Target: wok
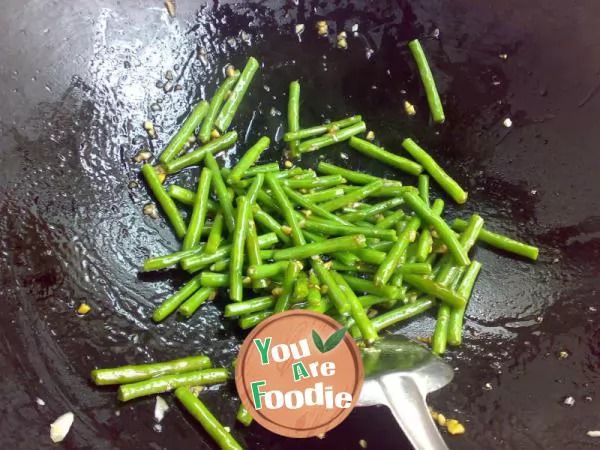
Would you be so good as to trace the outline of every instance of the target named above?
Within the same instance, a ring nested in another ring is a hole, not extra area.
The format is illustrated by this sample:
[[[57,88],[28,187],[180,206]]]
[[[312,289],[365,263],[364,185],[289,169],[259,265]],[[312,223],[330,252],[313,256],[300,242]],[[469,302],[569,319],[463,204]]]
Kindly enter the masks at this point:
[[[147,142],[140,124],[149,117],[160,127],[152,149],[156,153],[196,100],[211,96],[226,61],[241,67],[250,54],[265,64],[235,120],[243,146],[265,133],[280,141],[289,80],[302,81],[301,123],[309,125],[355,113],[362,113],[382,144],[396,150],[402,137],[415,136],[471,193],[465,207],[448,209],[449,217],[480,213],[489,227],[540,245],[541,260],[534,264],[479,247],[475,256],[485,265],[468,308],[464,346],[447,356],[456,369],[455,382],[429,399],[434,408],[462,420],[468,432],[463,436],[446,438],[450,448],[538,448],[583,449],[598,444],[585,431],[600,428],[597,388],[599,378],[600,160],[597,149],[600,138],[600,54],[597,50],[600,3],[590,0],[572,3],[556,0],[491,2],[443,1],[313,2],[201,3],[179,0],[177,18],[169,18],[161,2],[86,0],[77,2],[5,1],[0,19],[0,252],[3,311],[0,317],[0,370],[1,448],[51,448],[48,425],[63,412],[74,411],[77,420],[63,445],[66,449],[213,448],[211,440],[175,406],[158,427],[153,421],[153,398],[118,405],[114,390],[93,388],[88,379],[91,368],[210,352],[217,364],[229,363],[244,335],[222,318],[219,302],[205,306],[191,320],[153,325],[149,319],[154,306],[186,279],[182,273],[139,274],[142,259],[176,249],[178,244],[164,221],[145,218],[140,211],[148,199],[132,158]],[[377,450],[407,446],[386,409],[359,409],[323,440],[295,441],[272,435],[256,425],[233,432],[251,448],[357,448],[360,438]],[[429,125],[427,105],[405,41],[416,36],[423,41],[439,85],[448,120],[442,128]],[[391,176],[397,175],[341,146],[323,153],[334,162]],[[230,387],[206,391],[209,405],[224,422],[233,423],[235,394]],[[426,315],[399,328],[407,336],[429,335],[434,318]],[[155,85],[171,69],[181,89],[166,93]],[[335,33],[345,27],[349,35],[347,52],[335,48]],[[318,19],[329,20],[330,38],[319,38],[313,28]],[[417,116],[408,119],[402,107],[405,97],[417,106]],[[81,301],[91,305],[92,312],[82,319],[74,312]],[[293,30],[296,23],[306,24],[300,40]],[[562,404],[567,395],[576,399],[572,408]],[[191,183],[197,173],[190,172],[181,183]],[[279,159],[280,144],[267,158]],[[511,129],[501,125],[506,117],[513,119]],[[204,61],[198,59],[198,46],[205,49]],[[235,162],[235,151],[220,160]]]

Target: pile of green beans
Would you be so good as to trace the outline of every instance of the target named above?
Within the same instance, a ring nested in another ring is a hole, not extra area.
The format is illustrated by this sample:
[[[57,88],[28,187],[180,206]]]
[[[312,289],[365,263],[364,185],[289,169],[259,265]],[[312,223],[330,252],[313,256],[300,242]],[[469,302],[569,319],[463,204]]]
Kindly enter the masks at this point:
[[[449,198],[462,205],[469,196],[421,146],[408,137],[401,144],[404,156],[360,137],[368,129],[362,116],[357,115],[302,129],[300,122],[300,82],[292,81],[289,88],[287,130],[283,138],[290,158],[342,144],[414,179],[413,185],[321,161],[315,168],[302,168],[287,160],[285,170],[276,162],[257,163],[272,143],[266,135],[251,143],[233,168],[220,167],[215,154],[233,146],[238,136],[235,130],[229,130],[235,114],[260,64],[252,57],[241,73],[232,70],[210,101],[199,103],[159,159],[159,166],[143,165],[142,174],[182,244],[181,250],[145,260],[143,271],[161,270],[178,266],[190,274],[190,279],[156,308],[151,318],[158,323],[176,313],[188,320],[208,301],[224,298],[224,318],[237,321],[240,328],[248,330],[272,315],[291,309],[305,309],[330,315],[348,328],[353,337],[368,345],[379,339],[380,331],[432,309],[437,310],[437,321],[432,339],[432,350],[442,355],[448,346],[461,345],[464,313],[482,265],[471,257],[477,241],[536,261],[539,249],[485,229],[483,219],[475,213],[466,221],[457,218],[451,225],[443,218],[444,200],[430,198],[430,181],[434,181]],[[91,378],[98,384],[121,384],[118,397],[123,401],[176,388],[176,397],[222,448],[240,448],[231,435],[193,394],[188,387],[227,381],[227,369],[213,369],[209,359],[203,356],[169,362],[94,371]],[[423,80],[435,122],[444,122],[441,102],[421,46],[415,40],[410,44]],[[193,191],[173,183],[166,190],[159,175],[172,174],[192,165],[201,167],[198,182]],[[179,155],[197,128],[200,147]],[[236,418],[247,426],[252,418],[242,406]],[[177,205],[189,209],[187,224]]]
[[[99,386],[118,385],[118,399],[123,402],[146,396],[174,391],[175,397],[181,402],[182,406],[192,414],[223,449],[238,449],[242,448],[230,433],[213,415],[189,388],[224,383],[231,379],[230,371],[225,368],[213,368],[211,359],[204,355],[199,355],[167,361],[133,365],[127,365],[114,368],[96,369],[91,372],[92,381]],[[247,426],[251,423],[252,419],[244,408],[240,408],[238,414],[240,422]]]

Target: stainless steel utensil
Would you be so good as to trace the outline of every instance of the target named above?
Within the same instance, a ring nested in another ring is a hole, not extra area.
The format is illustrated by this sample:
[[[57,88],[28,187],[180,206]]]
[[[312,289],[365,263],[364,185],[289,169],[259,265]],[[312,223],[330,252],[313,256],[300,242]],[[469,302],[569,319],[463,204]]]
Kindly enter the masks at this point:
[[[356,406],[365,406],[384,405],[388,407],[413,446],[418,450],[440,450],[448,448],[434,423],[426,404],[426,395],[443,387],[451,381],[454,373],[451,366],[423,346],[403,336],[388,336],[380,340],[372,346],[363,349],[363,357],[365,372],[365,382]]]

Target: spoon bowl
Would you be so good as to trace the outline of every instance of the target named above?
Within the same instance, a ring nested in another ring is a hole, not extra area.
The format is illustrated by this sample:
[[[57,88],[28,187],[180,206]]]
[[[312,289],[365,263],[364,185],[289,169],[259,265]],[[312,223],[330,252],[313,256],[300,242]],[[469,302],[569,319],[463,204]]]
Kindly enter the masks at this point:
[[[454,374],[452,367],[442,359],[423,346],[403,336],[395,335],[384,337],[372,345],[362,349],[362,354],[366,379],[356,406],[368,406],[383,405],[387,406],[415,449],[420,450],[448,449],[434,422],[426,405],[426,395],[449,384]]]

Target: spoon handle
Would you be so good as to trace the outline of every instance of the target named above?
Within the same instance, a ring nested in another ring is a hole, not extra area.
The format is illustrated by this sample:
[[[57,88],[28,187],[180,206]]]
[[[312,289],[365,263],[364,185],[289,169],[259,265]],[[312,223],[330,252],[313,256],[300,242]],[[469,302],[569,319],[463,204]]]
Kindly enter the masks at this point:
[[[416,384],[411,378],[387,375],[382,377],[379,381],[387,400],[387,404],[396,420],[416,450],[449,450],[432,419],[423,395]]]

